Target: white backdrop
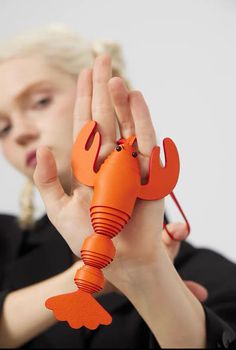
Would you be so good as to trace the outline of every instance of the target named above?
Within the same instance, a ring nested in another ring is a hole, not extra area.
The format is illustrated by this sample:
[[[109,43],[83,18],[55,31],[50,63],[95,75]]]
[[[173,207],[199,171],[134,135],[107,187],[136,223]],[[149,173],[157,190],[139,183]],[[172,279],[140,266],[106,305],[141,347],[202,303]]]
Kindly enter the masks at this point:
[[[235,134],[236,102],[236,1],[224,0],[161,0],[59,0],[0,0],[0,40],[6,39],[20,32],[54,23],[66,25],[70,28],[77,31],[89,39],[106,39],[118,41],[123,47],[127,65],[127,73],[135,89],[140,89],[148,102],[160,141],[167,136],[174,139],[179,149],[181,160],[181,174],[175,192],[188,216],[192,227],[192,232],[189,240],[197,246],[211,247],[236,261],[236,229],[234,225],[236,191],[235,187],[236,171],[235,159],[236,139]],[[0,155],[1,180],[0,185],[0,212],[18,214],[18,199],[24,180]],[[36,193],[37,215],[40,216],[43,210],[39,195]],[[174,219],[178,218],[168,199],[167,205]]]

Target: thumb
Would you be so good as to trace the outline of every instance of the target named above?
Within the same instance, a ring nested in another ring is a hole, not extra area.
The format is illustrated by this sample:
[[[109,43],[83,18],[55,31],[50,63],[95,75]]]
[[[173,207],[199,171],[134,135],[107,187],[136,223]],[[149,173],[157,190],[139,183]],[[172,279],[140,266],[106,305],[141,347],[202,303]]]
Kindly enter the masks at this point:
[[[54,215],[54,213],[58,213],[62,206],[63,199],[67,198],[67,194],[65,193],[63,188],[58,177],[56,163],[52,153],[46,146],[40,146],[37,150],[36,154],[37,162],[33,177],[34,182],[39,191],[45,206],[47,213],[49,217]]]

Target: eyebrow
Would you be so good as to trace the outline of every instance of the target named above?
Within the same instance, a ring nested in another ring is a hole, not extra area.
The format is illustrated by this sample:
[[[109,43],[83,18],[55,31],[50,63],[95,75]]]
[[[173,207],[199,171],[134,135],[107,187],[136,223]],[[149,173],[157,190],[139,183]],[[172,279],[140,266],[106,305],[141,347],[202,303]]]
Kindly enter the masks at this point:
[[[50,81],[44,80],[46,81],[40,81],[32,83],[25,87],[19,92],[17,94],[14,98],[14,101],[21,100],[25,98],[27,96],[34,90],[38,88],[44,87],[46,85],[52,85]]]

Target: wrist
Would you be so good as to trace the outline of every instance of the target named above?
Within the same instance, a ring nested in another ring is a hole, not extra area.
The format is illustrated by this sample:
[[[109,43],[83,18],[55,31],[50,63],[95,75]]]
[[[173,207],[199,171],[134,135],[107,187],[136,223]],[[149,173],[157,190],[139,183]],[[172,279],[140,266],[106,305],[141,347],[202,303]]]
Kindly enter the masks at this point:
[[[146,292],[150,285],[151,287],[155,281],[159,281],[163,276],[166,272],[166,264],[173,264],[169,258],[165,248],[162,242],[158,243],[152,253],[144,259],[144,258],[133,261],[133,264],[127,267],[125,274],[127,274],[127,279],[129,282],[127,285],[128,290],[132,291],[134,290],[141,294],[145,291]]]
[[[163,244],[158,250],[155,258],[152,263],[139,265],[138,269],[134,269],[125,283],[121,283],[120,289],[131,302],[150,328],[161,346],[164,348],[169,347],[173,348],[173,344],[177,344],[177,348],[187,344],[189,348],[197,344],[197,348],[204,347],[206,337],[205,326],[205,315],[201,304],[189,290],[184,283],[175,268]],[[172,334],[170,337],[170,328]]]
[[[145,254],[138,256],[132,256],[132,252],[128,255],[121,258],[119,257],[104,270],[105,276],[110,282],[124,294],[128,296],[129,294],[138,293],[142,294],[145,286],[152,285],[161,273],[166,272],[166,260],[168,259],[172,266],[173,265],[167,254],[166,249],[162,241],[157,240],[155,243],[149,250],[145,250]]]

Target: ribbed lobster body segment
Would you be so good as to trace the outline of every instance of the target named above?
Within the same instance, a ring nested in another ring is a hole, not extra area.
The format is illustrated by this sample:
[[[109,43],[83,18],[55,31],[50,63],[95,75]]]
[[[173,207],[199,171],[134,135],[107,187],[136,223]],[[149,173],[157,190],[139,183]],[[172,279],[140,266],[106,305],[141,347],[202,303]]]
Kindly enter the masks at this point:
[[[107,210],[107,207],[99,206],[94,206],[96,207],[92,207],[90,212],[92,224],[95,232],[103,234],[111,238],[115,237],[123,228],[128,221],[130,217],[125,213],[121,211],[114,208]]]
[[[119,139],[119,146],[109,155],[96,174],[95,165],[100,147],[100,133],[96,133],[90,147],[87,147],[89,140],[95,132],[96,122],[91,120],[82,129],[73,147],[71,164],[74,175],[78,181],[86,185],[95,187],[90,207],[90,217],[94,233],[84,240],[81,250],[81,256],[85,265],[77,271],[74,280],[79,290],[75,292],[50,298],[46,302],[46,307],[53,310],[57,320],[66,320],[72,328],[78,328],[84,326],[90,329],[96,329],[100,324],[109,325],[113,319],[102,306],[97,303],[92,294],[102,290],[105,280],[101,270],[111,263],[115,255],[115,249],[112,240],[124,227],[131,218],[137,198],[149,200],[153,200],[162,198],[172,191],[177,181],[179,173],[179,162],[178,153],[175,145],[171,139],[166,139],[164,143],[166,162],[165,168],[161,166],[159,155],[160,147],[154,147],[151,155],[148,184],[141,185],[141,178],[137,153],[134,148],[135,136],[130,136],[127,140]]]
[[[114,258],[115,254],[115,248],[111,239],[106,235],[94,234],[90,236],[85,240],[81,249],[81,255],[85,264],[85,265],[89,265],[100,268],[100,269],[105,267],[110,263],[111,263]],[[100,266],[102,267],[98,267],[98,265]],[[94,265],[96,264],[97,266]]]

